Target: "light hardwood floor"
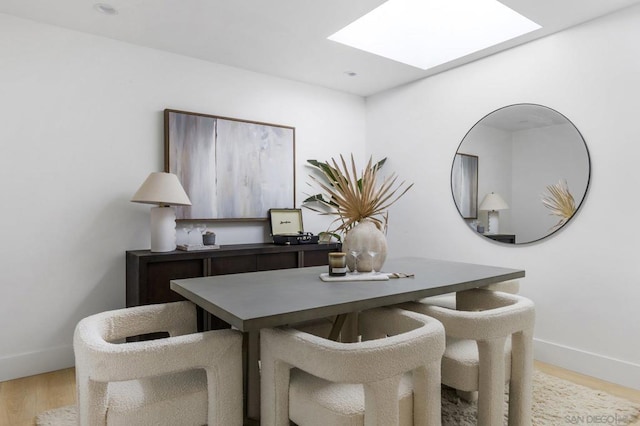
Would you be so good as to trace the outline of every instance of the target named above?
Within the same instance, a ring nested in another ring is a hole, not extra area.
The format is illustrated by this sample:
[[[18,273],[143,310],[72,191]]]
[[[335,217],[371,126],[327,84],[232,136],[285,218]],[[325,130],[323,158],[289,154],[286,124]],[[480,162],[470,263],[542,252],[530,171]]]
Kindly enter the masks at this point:
[[[76,398],[75,391],[75,370],[72,368],[13,380],[0,382],[0,426],[31,426],[35,424],[34,419],[37,414],[52,408],[56,408],[75,403]]]
[[[35,416],[42,411],[75,403],[75,373],[74,368],[62,370],[4,382],[0,382],[0,426],[33,426]],[[538,370],[581,385],[604,391],[616,396],[640,403],[640,391],[623,387],[536,361],[535,366]],[[633,426],[640,426],[640,419],[633,424]]]

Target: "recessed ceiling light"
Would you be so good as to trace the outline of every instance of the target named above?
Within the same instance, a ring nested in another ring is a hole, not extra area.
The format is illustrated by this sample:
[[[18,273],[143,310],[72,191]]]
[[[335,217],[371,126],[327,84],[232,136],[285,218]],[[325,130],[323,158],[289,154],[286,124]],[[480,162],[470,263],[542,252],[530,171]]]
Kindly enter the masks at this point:
[[[496,0],[389,0],[380,6],[327,38],[352,47],[423,69],[428,69],[538,29],[540,25],[519,14]]]
[[[114,15],[118,14],[118,11],[112,6],[108,4],[104,3],[97,3],[95,4],[94,5],[94,9],[99,12],[106,15]]]

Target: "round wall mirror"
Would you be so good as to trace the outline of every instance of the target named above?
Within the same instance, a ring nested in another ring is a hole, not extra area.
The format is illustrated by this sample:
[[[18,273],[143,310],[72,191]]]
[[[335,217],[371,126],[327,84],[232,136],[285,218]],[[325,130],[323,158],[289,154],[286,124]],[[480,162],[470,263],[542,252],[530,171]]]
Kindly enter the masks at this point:
[[[467,133],[458,147],[453,163],[451,175],[451,187],[455,204],[461,216],[473,231],[492,240],[509,244],[526,244],[543,239],[556,232],[568,223],[584,201],[590,181],[590,159],[588,149],[580,132],[565,116],[550,108],[534,104],[517,104],[504,107],[490,113],[475,124]]]

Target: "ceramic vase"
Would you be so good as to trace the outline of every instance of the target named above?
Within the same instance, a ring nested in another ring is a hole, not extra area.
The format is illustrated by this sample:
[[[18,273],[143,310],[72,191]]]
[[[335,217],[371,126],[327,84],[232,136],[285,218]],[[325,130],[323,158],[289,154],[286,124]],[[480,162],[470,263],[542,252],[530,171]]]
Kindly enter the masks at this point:
[[[387,255],[387,247],[386,238],[383,232],[376,226],[374,222],[368,219],[364,219],[349,231],[345,236],[342,250],[347,254],[347,267],[353,272],[357,266],[358,272],[371,272],[373,268],[377,272],[381,271]],[[373,257],[372,252],[377,253]],[[357,254],[357,262],[355,257]]]

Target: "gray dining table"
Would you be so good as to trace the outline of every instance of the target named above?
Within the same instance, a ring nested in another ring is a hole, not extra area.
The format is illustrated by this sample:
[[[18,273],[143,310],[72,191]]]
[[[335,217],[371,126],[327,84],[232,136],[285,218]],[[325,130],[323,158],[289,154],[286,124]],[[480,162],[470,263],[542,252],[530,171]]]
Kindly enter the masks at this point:
[[[397,273],[411,276],[384,281],[355,281],[325,282],[320,279],[320,274],[327,272],[327,266],[265,271],[174,280],[170,284],[171,289],[244,333],[246,350],[245,369],[245,414],[248,419],[259,419],[260,406],[259,349],[259,329],[293,324],[334,316],[342,320],[347,314],[378,307],[387,306],[433,296],[481,287],[494,283],[525,277],[525,270],[493,266],[414,257],[387,259],[381,273]]]

